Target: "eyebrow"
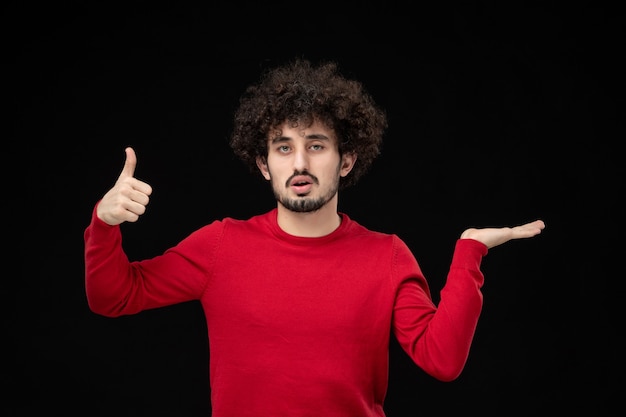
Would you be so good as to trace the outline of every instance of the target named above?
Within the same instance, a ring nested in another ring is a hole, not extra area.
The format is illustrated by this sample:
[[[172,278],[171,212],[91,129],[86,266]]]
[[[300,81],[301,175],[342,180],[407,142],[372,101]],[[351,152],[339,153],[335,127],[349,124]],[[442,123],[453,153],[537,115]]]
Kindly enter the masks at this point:
[[[319,140],[330,141],[329,137],[325,135],[316,133],[316,134],[305,135],[305,139],[310,140]],[[277,136],[271,140],[271,143],[275,143],[286,142],[292,140],[292,138],[291,137],[283,136]]]

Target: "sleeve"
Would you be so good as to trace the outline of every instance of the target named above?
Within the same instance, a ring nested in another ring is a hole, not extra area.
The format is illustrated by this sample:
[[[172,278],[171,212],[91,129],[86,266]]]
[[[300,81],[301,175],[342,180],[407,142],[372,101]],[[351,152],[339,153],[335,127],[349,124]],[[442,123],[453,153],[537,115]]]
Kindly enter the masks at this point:
[[[115,317],[137,313],[141,311],[188,301],[200,298],[209,275],[213,257],[222,228],[220,222],[216,222],[193,233],[174,247],[151,259],[130,262],[123,248],[120,226],[110,226],[99,219],[94,208],[91,221],[84,233],[85,290],[89,307],[93,312],[104,316]]]
[[[469,239],[459,239],[456,243],[451,264],[444,287],[441,291],[439,304],[435,306],[430,295],[426,281],[409,249],[401,246],[397,256],[398,272],[404,276],[397,293],[394,309],[393,330],[398,342],[415,363],[427,373],[440,381],[452,381],[460,375],[465,365],[482,308],[483,300],[481,290],[484,280],[480,267],[482,258],[487,254],[487,247],[478,241]]]

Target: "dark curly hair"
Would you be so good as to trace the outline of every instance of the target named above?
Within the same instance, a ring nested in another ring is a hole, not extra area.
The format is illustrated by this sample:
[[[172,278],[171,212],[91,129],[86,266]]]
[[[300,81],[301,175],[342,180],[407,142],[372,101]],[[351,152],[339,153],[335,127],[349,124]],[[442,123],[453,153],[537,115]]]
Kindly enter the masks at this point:
[[[375,104],[372,98],[364,89],[361,83],[346,78],[339,73],[338,66],[335,62],[322,62],[316,66],[306,59],[296,59],[285,65],[273,68],[263,74],[259,83],[249,86],[239,100],[239,106],[234,115],[234,125],[230,140],[230,145],[236,155],[254,172],[258,172],[256,157],[266,158],[268,153],[267,143],[269,134],[275,130],[279,133],[279,126],[286,122],[295,127],[299,125],[308,128],[316,119],[337,134],[340,154],[353,153],[358,156],[356,163],[349,175],[341,178],[340,189],[352,185],[367,171],[375,158],[379,155],[384,131],[387,127],[387,118],[385,112]]]

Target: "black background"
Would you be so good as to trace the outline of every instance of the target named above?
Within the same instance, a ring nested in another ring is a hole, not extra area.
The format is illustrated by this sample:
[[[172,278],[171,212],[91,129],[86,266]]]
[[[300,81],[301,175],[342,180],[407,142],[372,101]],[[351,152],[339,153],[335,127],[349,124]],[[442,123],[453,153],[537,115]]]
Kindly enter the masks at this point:
[[[113,185],[124,163],[124,146],[133,145],[138,155],[137,175],[155,188],[148,210],[138,223],[122,225],[127,253],[134,259],[156,255],[201,225],[225,216],[244,218],[275,206],[268,187],[233,157],[227,144],[232,113],[245,86],[257,80],[262,69],[296,57],[337,60],[345,74],[361,81],[388,114],[390,124],[381,155],[363,181],[340,196],[340,209],[367,227],[397,234],[410,245],[430,282],[435,299],[445,280],[455,238],[467,227],[515,225],[540,218],[548,224],[542,236],[494,248],[483,262],[485,305],[466,368],[456,382],[437,382],[413,365],[392,341],[389,389],[386,404],[387,416],[524,415],[575,411],[596,416],[622,414],[625,395],[623,325],[623,206],[619,205],[624,192],[624,13],[601,2],[557,3],[469,2],[426,7],[416,3],[211,3],[207,5],[144,2],[71,4],[6,2],[2,5],[4,152],[5,271],[3,281],[3,416],[23,416],[43,411],[48,415],[117,416],[210,416],[206,327],[199,304],[190,303],[111,320],[89,312],[84,293],[83,233],[95,202]]]

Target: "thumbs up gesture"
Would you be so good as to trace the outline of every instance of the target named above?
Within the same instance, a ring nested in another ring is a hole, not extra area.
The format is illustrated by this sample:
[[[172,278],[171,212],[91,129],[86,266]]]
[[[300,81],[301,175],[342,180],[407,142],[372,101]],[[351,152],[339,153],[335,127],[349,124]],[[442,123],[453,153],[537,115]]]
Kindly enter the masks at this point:
[[[98,218],[110,225],[116,225],[126,222],[136,222],[145,211],[153,188],[148,184],[135,178],[134,175],[137,162],[136,154],[131,146],[125,149],[126,157],[124,167],[114,186],[105,194],[99,203],[96,210]]]

